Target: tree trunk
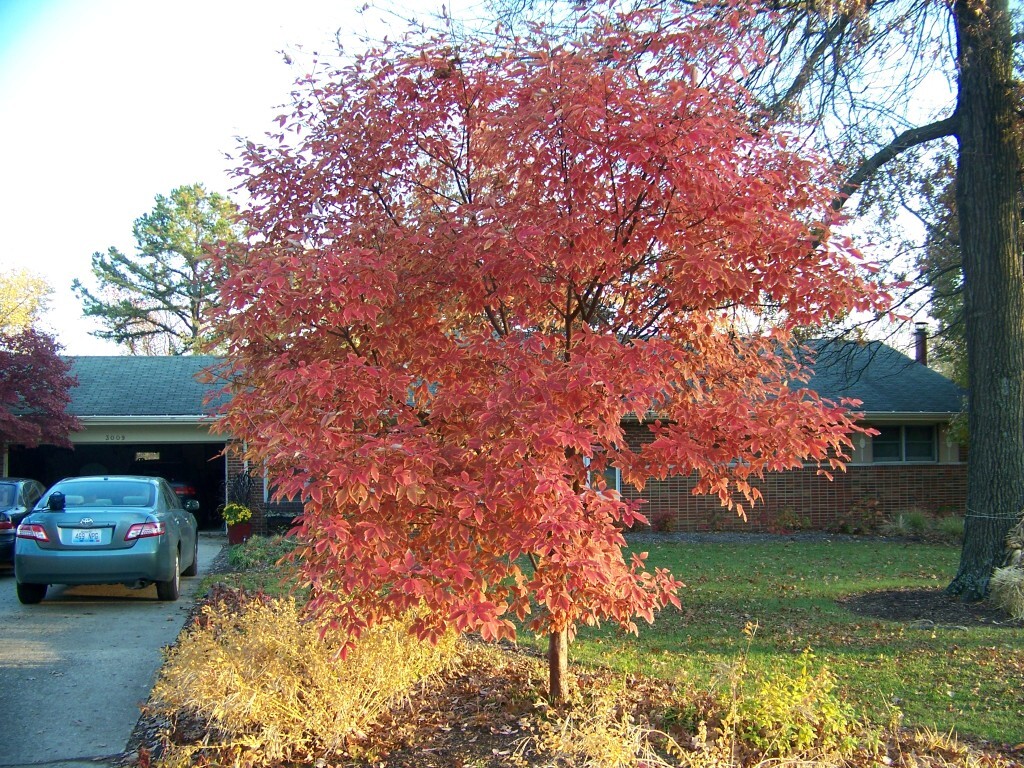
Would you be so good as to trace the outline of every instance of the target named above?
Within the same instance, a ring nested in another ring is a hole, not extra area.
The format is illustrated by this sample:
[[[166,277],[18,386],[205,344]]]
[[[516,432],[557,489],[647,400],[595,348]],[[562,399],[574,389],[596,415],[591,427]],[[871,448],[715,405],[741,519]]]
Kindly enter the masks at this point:
[[[549,664],[549,704],[558,705],[565,703],[569,697],[568,668],[568,633],[566,629],[559,632],[552,632],[549,636],[548,660]]]
[[[972,601],[985,597],[992,569],[1001,563],[1005,536],[1024,505],[1024,266],[1020,245],[1020,161],[1014,133],[1017,121],[1014,114],[1011,28],[1007,0],[955,0],[959,71],[957,200],[964,279],[964,303],[969,379],[968,403],[970,442],[964,539],[959,570],[946,592]]]

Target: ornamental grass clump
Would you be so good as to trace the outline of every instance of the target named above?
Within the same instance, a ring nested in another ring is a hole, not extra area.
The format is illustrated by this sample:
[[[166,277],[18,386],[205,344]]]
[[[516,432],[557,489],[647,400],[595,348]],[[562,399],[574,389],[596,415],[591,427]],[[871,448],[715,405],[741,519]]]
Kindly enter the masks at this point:
[[[1010,566],[995,569],[990,581],[990,599],[995,606],[1009,614],[1013,619],[1024,619],[1024,566]]]
[[[172,722],[162,762],[165,767],[191,765],[197,757],[205,765],[257,764],[307,760],[337,751],[348,737],[358,735],[386,709],[400,702],[419,685],[440,672],[456,658],[456,638],[449,634],[435,646],[418,641],[408,632],[412,617],[382,623],[362,636],[344,660],[337,655],[345,639],[329,630],[322,640],[317,626],[304,620],[300,607],[292,600],[258,596],[241,599],[223,599],[205,607],[196,624],[169,653],[149,707]],[[201,723],[204,732],[199,738],[177,743],[175,722]]]
[[[1006,565],[994,571],[989,584],[991,602],[998,608],[1005,611],[1014,619],[1024,619],[1024,556],[1024,517],[1009,532],[1006,538]]]

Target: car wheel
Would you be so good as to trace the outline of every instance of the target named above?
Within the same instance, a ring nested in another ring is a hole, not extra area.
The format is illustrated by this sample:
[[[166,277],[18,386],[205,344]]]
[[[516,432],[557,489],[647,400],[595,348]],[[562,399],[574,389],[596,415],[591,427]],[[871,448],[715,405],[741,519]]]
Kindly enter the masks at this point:
[[[186,568],[182,575],[186,577],[195,577],[198,573],[198,536],[197,534],[195,541],[192,564],[187,568]]]
[[[47,591],[47,584],[19,583],[16,586],[18,599],[23,604],[37,604],[42,601]]]
[[[169,581],[156,581],[158,599],[162,601],[173,601],[177,600],[180,594],[180,553],[176,548],[174,556],[173,576]]]

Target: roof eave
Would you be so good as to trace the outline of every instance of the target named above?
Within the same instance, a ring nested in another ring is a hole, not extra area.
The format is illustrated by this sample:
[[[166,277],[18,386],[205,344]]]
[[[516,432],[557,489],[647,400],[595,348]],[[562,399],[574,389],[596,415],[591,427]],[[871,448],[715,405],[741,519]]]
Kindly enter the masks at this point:
[[[909,412],[887,411],[867,411],[852,409],[861,414],[861,420],[867,422],[932,423],[949,421],[959,412]]]
[[[208,415],[76,415],[81,424],[98,426],[109,425],[138,425],[161,424],[194,424],[198,425],[215,423],[219,417]]]

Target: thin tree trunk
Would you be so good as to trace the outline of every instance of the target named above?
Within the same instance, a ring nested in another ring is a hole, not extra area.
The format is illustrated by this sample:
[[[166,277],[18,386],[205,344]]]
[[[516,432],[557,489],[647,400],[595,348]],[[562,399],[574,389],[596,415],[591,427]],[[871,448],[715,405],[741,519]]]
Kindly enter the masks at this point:
[[[1020,163],[1014,132],[1017,122],[1014,113],[1011,29],[1007,0],[955,0],[959,68],[957,201],[964,276],[964,302],[969,379],[968,401],[970,444],[964,540],[959,569],[947,592],[973,601],[985,597],[992,569],[1002,562],[1005,535],[1015,522],[1024,502],[1024,265],[1020,244]]]
[[[559,632],[552,632],[549,636],[548,660],[549,664],[549,704],[558,705],[566,702],[570,695],[568,676],[568,633],[565,629]]]

